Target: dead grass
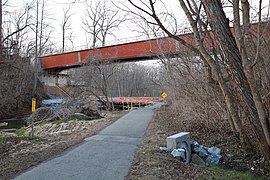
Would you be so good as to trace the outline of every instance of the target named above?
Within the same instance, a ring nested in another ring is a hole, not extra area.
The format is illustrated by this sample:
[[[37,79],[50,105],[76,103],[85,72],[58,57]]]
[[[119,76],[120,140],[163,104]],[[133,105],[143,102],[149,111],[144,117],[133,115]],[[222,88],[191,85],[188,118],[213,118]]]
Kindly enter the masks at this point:
[[[239,139],[232,134],[228,129],[225,122],[221,122],[214,127],[207,126],[200,121],[194,122],[190,120],[186,121],[179,115],[172,114],[169,108],[162,108],[156,112],[155,115],[147,130],[143,144],[141,144],[137,150],[136,155],[129,173],[126,179],[131,180],[168,179],[221,179],[219,178],[224,177],[232,172],[237,172],[229,179],[243,179],[246,175],[252,179],[257,178],[254,174],[266,177],[264,178],[270,177],[270,172],[269,163],[263,162],[253,163],[260,158],[254,154],[246,154],[239,144]],[[217,173],[214,168],[200,166],[192,164],[185,164],[171,157],[170,153],[162,152],[159,149],[160,146],[166,146],[166,137],[182,131],[190,131],[193,139],[206,146],[215,146],[222,149],[223,161],[221,165],[221,169],[226,168],[225,170],[221,170]],[[256,170],[250,172],[251,166]],[[242,172],[238,173],[239,170],[248,172]],[[247,175],[247,173],[252,175]]]
[[[0,180],[9,179],[33,166],[34,166],[40,163],[61,153],[69,148],[74,146],[80,143],[87,137],[92,136],[96,134],[101,130],[108,126],[125,114],[126,113],[118,113],[112,117],[91,121],[94,122],[88,125],[92,127],[88,127],[83,130],[79,131],[75,131],[70,134],[44,137],[40,138],[30,139],[26,137],[0,137]]]

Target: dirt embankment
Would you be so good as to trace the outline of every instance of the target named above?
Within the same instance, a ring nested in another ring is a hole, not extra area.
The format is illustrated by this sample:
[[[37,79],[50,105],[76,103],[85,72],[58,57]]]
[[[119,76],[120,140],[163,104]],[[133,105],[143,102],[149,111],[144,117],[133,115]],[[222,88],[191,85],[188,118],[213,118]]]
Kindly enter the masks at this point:
[[[256,153],[252,154],[248,154],[243,151],[240,145],[239,139],[229,132],[223,127],[227,124],[219,124],[212,128],[206,128],[205,124],[200,124],[200,122],[195,122],[185,121],[180,115],[176,116],[167,109],[162,108],[157,111],[147,130],[143,144],[141,144],[137,150],[136,155],[129,173],[126,179],[131,180],[171,179],[258,179],[258,176],[262,176],[270,179],[270,163],[259,157]],[[221,148],[223,159],[220,166],[222,168],[210,166],[200,166],[193,164],[185,164],[172,157],[169,152],[162,152],[158,148],[166,146],[166,137],[183,131],[191,132],[192,139],[208,147],[215,146]]]
[[[66,122],[57,121],[52,123],[46,124],[40,124],[35,127],[35,134],[36,138],[32,139],[27,137],[8,136],[0,133],[0,179],[7,179],[11,178],[33,166],[37,165],[41,162],[53,157],[59,154],[67,149],[76,145],[82,142],[84,138],[97,134],[101,130],[111,124],[125,114],[121,113],[119,114],[113,114],[109,115],[105,118],[90,121],[76,120],[76,119]],[[28,130],[22,133],[28,134]]]

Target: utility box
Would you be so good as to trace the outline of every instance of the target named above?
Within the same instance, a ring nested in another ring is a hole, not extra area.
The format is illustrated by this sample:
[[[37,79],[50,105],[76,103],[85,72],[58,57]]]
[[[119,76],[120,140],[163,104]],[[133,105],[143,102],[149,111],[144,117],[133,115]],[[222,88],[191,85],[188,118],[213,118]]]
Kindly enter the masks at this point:
[[[171,136],[167,137],[166,142],[167,140],[167,148],[173,149],[177,149],[181,148],[185,150],[185,160],[188,164],[190,162],[191,154],[191,142],[190,133],[188,132],[180,132],[182,133],[175,134]]]

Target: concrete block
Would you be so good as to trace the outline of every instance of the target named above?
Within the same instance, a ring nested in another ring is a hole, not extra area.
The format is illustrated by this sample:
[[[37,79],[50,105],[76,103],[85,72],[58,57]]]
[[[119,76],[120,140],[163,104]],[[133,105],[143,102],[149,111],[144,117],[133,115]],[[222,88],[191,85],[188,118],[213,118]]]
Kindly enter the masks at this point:
[[[189,147],[190,145],[190,133],[188,132],[180,132],[182,133],[175,134],[171,136],[167,137],[166,142],[167,140],[167,148],[175,149],[180,148],[180,144],[181,146],[182,142],[186,142]]]
[[[190,162],[191,156],[191,144],[190,133],[188,132],[180,132],[182,133],[175,134],[171,136],[167,137],[166,142],[167,140],[167,148],[174,149],[182,148],[185,149],[186,154],[185,155],[186,162]]]
[[[192,158],[191,162],[194,164],[201,165],[205,165],[205,163],[203,159],[199,156],[197,154],[193,154],[191,160]]]

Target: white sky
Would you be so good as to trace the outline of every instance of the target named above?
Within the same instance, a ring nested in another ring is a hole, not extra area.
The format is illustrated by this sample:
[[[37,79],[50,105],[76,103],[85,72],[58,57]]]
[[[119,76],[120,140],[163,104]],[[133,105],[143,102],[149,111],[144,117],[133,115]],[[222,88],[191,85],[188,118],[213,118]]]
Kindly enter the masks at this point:
[[[73,13],[72,18],[71,16],[72,25],[72,29],[74,33],[75,37],[75,43],[77,48],[80,48],[80,46],[84,47],[86,43],[85,32],[83,28],[82,19],[84,17],[85,13],[86,7],[84,3],[77,3],[72,7]],[[114,36],[108,36],[106,42],[106,43],[110,45],[114,44],[118,41],[120,40],[124,42],[132,40],[132,41],[136,40],[140,40],[141,38],[145,38],[140,34],[134,31],[138,28],[129,21],[127,21],[119,25],[118,29],[114,31]],[[55,17],[59,17],[56,19],[61,19],[63,6],[65,8],[66,5],[61,2],[68,1],[68,0],[55,0],[53,1],[53,5],[52,12],[53,12]],[[115,5],[120,5],[126,3],[126,0],[114,0]],[[169,6],[173,2],[178,4],[178,0],[170,0]],[[61,36],[61,32],[58,28],[57,31],[58,35],[55,36]],[[113,8],[118,8],[113,5],[113,4],[109,3],[111,1],[108,1],[108,4],[111,4],[112,9]],[[125,12],[121,12],[119,13],[123,15],[127,13]],[[55,25],[57,26],[57,22]]]
[[[73,32],[74,49],[82,49],[86,47],[86,37],[84,29],[81,27],[83,26],[82,19],[84,16],[86,7],[84,3],[75,3],[72,7],[71,11],[72,15],[70,20],[71,22],[71,30],[67,31],[67,36],[71,32]],[[71,0],[47,0],[46,11],[47,16],[50,18],[50,25],[54,27],[54,30],[52,34],[52,37],[57,44],[57,48],[61,46],[61,22],[63,15],[63,9],[68,8],[69,4],[66,3],[73,1]],[[132,40],[132,41],[144,39],[141,34],[135,31],[137,27],[130,22],[131,21],[126,21],[120,25],[118,29],[114,33],[115,37],[113,36],[108,36],[106,42],[111,45],[115,43],[120,40],[124,42]],[[13,10],[10,11],[18,11],[25,4],[32,1],[30,0],[8,0],[9,8]],[[180,7],[178,0],[169,0],[166,4],[169,11],[177,12],[178,10],[175,9],[176,6]],[[121,6],[126,3],[126,0],[113,0],[115,4]],[[67,38],[66,43],[70,43],[69,46],[71,46],[71,43]],[[85,0],[77,0],[77,2],[82,2]],[[108,3],[110,3],[110,0],[108,0]],[[124,11],[122,14],[126,14]],[[112,5],[112,7],[116,7]],[[93,1],[99,1],[95,0]]]
[[[60,26],[63,14],[63,8],[67,8],[68,6],[67,2],[70,2],[74,0],[47,0],[46,13],[50,19],[50,24],[54,29],[52,36],[54,41],[60,49],[61,43],[61,31]],[[74,49],[81,49],[86,48],[86,38],[85,33],[82,27],[82,19],[84,15],[86,7],[84,3],[77,3],[73,5],[72,9],[71,26],[71,30],[66,34],[69,34],[72,30],[74,38],[73,40],[74,42]],[[115,36],[108,36],[107,41],[108,44],[113,44],[122,39],[124,43],[125,40],[138,39],[143,38],[142,35],[134,31],[137,27],[129,21],[127,21],[120,25],[119,29],[114,32]],[[181,27],[185,27],[185,16],[181,14],[181,9],[178,0],[165,0],[162,2],[166,3],[167,10],[177,16],[178,25]],[[20,9],[24,4],[32,0],[8,0],[8,4],[12,7],[13,11]],[[113,0],[115,4],[123,7],[127,0]],[[250,3],[258,7],[258,0],[250,0]],[[263,0],[264,7],[270,0]],[[66,43],[70,43],[69,46],[71,46],[70,40],[69,42],[67,38]],[[81,2],[85,0],[77,0],[77,2]],[[108,0],[108,4],[112,1]],[[136,2],[136,0],[133,1]],[[264,9],[267,10],[267,8]]]

